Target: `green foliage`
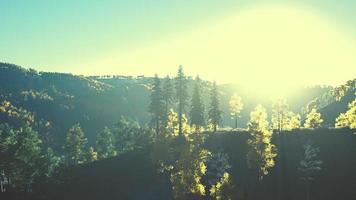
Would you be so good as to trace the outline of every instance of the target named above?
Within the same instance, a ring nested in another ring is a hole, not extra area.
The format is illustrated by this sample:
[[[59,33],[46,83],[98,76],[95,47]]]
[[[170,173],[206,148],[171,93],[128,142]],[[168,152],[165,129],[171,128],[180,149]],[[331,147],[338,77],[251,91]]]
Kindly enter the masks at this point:
[[[356,98],[355,100],[354,100],[348,105],[348,109],[345,113],[341,113],[339,117],[336,119],[335,128],[337,128],[348,127],[352,129],[356,128]]]
[[[85,162],[88,163],[95,161],[98,159],[97,153],[94,149],[93,147],[89,147],[86,152],[85,158]]]
[[[205,195],[205,187],[201,181],[202,176],[205,175],[207,169],[205,164],[211,155],[210,152],[203,148],[202,146],[204,142],[204,136],[202,133],[198,132],[191,133],[187,120],[183,114],[182,123],[183,135],[179,135],[177,124],[178,124],[177,115],[173,110],[171,110],[166,131],[167,135],[162,135],[158,137],[153,146],[153,150],[151,156],[153,160],[158,166],[160,172],[168,172],[170,175],[170,181],[171,181],[174,199],[187,199],[193,196],[197,197]]]
[[[191,103],[190,118],[190,122],[191,126],[194,126],[195,132],[197,132],[201,131],[201,128],[205,125],[204,116],[204,106],[202,101],[201,92],[201,81],[199,77],[200,76],[197,76],[195,81],[195,85],[192,96]]]
[[[308,114],[304,124],[305,129],[306,128],[314,129],[316,128],[320,128],[323,121],[323,119],[321,119],[321,114],[317,112],[317,111],[314,107]]]
[[[279,131],[277,132],[281,132],[285,130],[290,130],[295,129],[300,127],[300,115],[294,113],[288,110],[289,106],[284,98],[280,98],[273,104],[272,111],[272,127],[273,129]]]
[[[43,170],[44,172],[45,177],[51,177],[56,174],[58,173],[58,171],[63,164],[63,159],[59,156],[55,155],[54,151],[50,148],[48,148],[44,156],[43,157],[42,161],[44,168]]]
[[[304,150],[304,158],[300,161],[300,165],[298,169],[301,173],[301,180],[305,181],[306,189],[307,189],[306,194],[307,192],[306,199],[309,200],[310,198],[310,184],[309,182],[313,180],[316,175],[316,173],[322,170],[321,166],[323,162],[322,161],[318,159],[319,149],[319,148],[313,146],[310,140],[303,146]]]
[[[107,127],[105,127],[104,130],[97,135],[96,144],[98,159],[102,159],[110,157],[115,156],[117,153],[115,149],[115,138],[111,130]]]
[[[165,127],[163,132],[164,137],[166,137],[173,138],[178,136],[179,134],[179,127],[178,114],[172,109],[171,108],[168,114],[167,126]],[[181,123],[182,129],[182,135],[180,136],[188,137],[189,134],[191,134],[191,128],[189,125],[188,120],[184,114],[182,116],[182,125]],[[196,128],[195,130],[197,130]]]
[[[183,131],[182,125],[182,121],[183,115],[187,106],[188,102],[187,102],[189,97],[188,96],[188,89],[186,76],[184,75],[183,68],[182,66],[179,66],[179,67],[176,79],[175,77],[175,82],[176,100],[177,104],[178,122],[178,129],[179,135],[182,135]]]
[[[280,98],[273,104],[272,113],[272,127],[280,132],[287,129],[288,123],[288,105],[285,98]]]
[[[20,127],[24,125],[32,125],[35,121],[34,115],[30,112],[23,108],[19,108],[11,104],[11,102],[7,101],[3,101],[0,105],[0,116],[3,115],[3,118],[7,118],[7,121],[10,121],[18,127]]]
[[[290,119],[289,120],[289,128],[288,126],[287,130],[291,130],[295,129],[300,128],[301,124],[301,118],[299,114],[295,114],[292,112],[290,112],[289,115]]]
[[[251,135],[251,139],[248,139],[247,143],[249,147],[249,150],[247,154],[247,163],[249,167],[258,171],[259,178],[261,179],[268,174],[268,170],[275,165],[274,158],[277,156],[275,148],[275,145],[271,144],[272,132],[269,130],[267,118],[267,114],[265,108],[258,104],[255,109],[255,110],[250,113],[250,120],[248,124],[248,131]]]
[[[66,139],[66,143],[64,147],[65,153],[66,163],[69,165],[74,165],[82,163],[85,161],[85,156],[86,152],[85,151],[85,147],[87,143],[87,139],[84,134],[79,124],[75,124],[72,128],[70,128],[67,134]]]
[[[165,135],[168,136],[175,136],[179,135],[179,127],[178,116],[176,112],[175,113],[173,109],[170,109],[168,113],[166,129],[165,130]]]
[[[353,91],[356,87],[356,79],[352,79],[354,80],[350,80],[346,82],[346,83],[339,86],[333,89],[332,93],[336,100],[339,101],[346,95],[348,91]]]
[[[205,164],[211,155],[210,152],[205,149],[201,148],[201,138],[200,134],[194,134],[194,139],[190,141],[187,141],[179,151],[179,155],[177,160],[173,164],[170,169],[171,169],[171,173],[170,180],[172,184],[173,194],[175,199],[187,199],[188,196],[193,194],[194,195],[202,196],[206,194],[205,187],[201,181],[202,176],[206,173],[207,169]]]
[[[19,189],[28,191],[31,190],[31,186],[34,182],[41,174],[41,145],[42,141],[39,139],[38,133],[28,126],[22,127],[16,130],[14,130],[7,126],[2,125],[0,132],[0,144],[1,146],[0,151],[2,159],[2,162],[0,162],[0,168],[4,170],[6,175],[11,176],[11,184]]]
[[[219,96],[218,89],[216,83],[217,82],[214,82],[211,89],[210,94],[210,106],[208,114],[209,120],[208,119],[209,124],[211,124],[213,128],[213,131],[216,132],[217,130],[218,125],[220,125],[222,121],[222,112],[219,107]]]
[[[319,148],[313,146],[310,140],[303,146],[304,151],[304,155],[303,159],[300,162],[299,171],[303,172],[301,178],[304,180],[313,180],[316,172],[320,171],[322,169],[321,166],[323,162],[317,158],[320,151]]]
[[[216,184],[211,187],[210,192],[210,196],[217,200],[231,200],[233,199],[231,194],[232,194],[235,189],[233,184],[232,183],[229,172],[228,174],[226,171],[223,175],[223,176]]]
[[[157,75],[155,75],[154,82],[152,89],[151,96],[151,101],[149,107],[149,111],[152,117],[151,122],[156,131],[157,136],[159,134],[161,129],[162,129],[165,112],[164,107],[165,104],[162,93],[161,84],[160,80]]]
[[[231,97],[229,102],[230,110],[230,114],[235,120],[235,128],[237,128],[237,121],[240,114],[242,110],[244,105],[242,101],[242,98],[235,93]]]
[[[142,148],[146,146],[152,142],[153,138],[153,134],[151,130],[145,127],[141,128],[137,122],[129,122],[126,118],[122,116],[118,123],[114,126],[112,131],[115,139],[115,149],[118,154],[136,149]]]
[[[313,109],[317,109],[320,108],[320,102],[319,98],[315,98],[307,104],[307,112],[310,113]]]
[[[173,106],[174,98],[174,86],[170,77],[168,76],[167,75],[163,82],[162,87],[162,97],[164,101],[164,117],[163,122],[164,120],[164,126],[168,125],[167,124],[168,116],[169,111],[171,106]]]
[[[40,92],[33,90],[30,90],[26,91],[22,91],[21,94],[22,95],[24,96],[24,100],[27,101],[29,99],[37,99],[45,101],[52,101],[54,100],[53,97],[49,96],[47,93],[42,91]]]

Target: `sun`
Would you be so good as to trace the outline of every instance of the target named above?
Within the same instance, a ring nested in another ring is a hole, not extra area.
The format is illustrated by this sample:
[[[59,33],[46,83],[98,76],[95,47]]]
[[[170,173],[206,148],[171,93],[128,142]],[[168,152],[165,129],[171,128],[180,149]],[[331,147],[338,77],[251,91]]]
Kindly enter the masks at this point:
[[[161,41],[132,50],[123,54],[113,55],[103,63],[107,66],[124,66],[130,69],[130,73],[143,73],[164,75],[169,74],[174,75],[178,65],[183,64],[187,73],[193,75],[198,74],[205,79],[217,81],[221,83],[233,82],[250,88],[257,92],[277,93],[281,91],[287,91],[290,87],[298,85],[323,84],[337,84],[345,80],[353,78],[356,68],[356,38],[344,33],[340,27],[336,26],[320,14],[307,9],[283,6],[265,6],[239,10],[234,14],[203,27],[197,27],[194,31],[186,32],[169,40]],[[119,68],[118,72],[122,72],[124,68]]]

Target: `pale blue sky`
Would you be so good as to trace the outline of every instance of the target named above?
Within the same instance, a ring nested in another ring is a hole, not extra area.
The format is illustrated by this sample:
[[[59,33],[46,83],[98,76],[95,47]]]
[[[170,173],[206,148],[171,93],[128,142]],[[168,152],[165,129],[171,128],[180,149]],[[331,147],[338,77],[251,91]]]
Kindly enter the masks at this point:
[[[106,61],[112,57],[119,60],[121,56],[131,51],[141,49],[154,48],[155,44],[194,34],[202,27],[208,27],[227,17],[251,8],[266,5],[275,5],[296,8],[320,15],[323,19],[348,37],[356,39],[356,0],[294,0],[286,1],[278,0],[188,0],[125,0],[31,0],[0,0],[0,60],[40,70],[49,71],[71,72],[79,74],[111,73],[116,74],[136,74],[140,73],[150,75],[155,73],[161,68],[150,68],[155,62],[146,65],[146,61],[132,63],[132,67],[139,64],[143,71],[134,70],[130,71],[130,61],[125,62],[125,66],[120,66],[120,62],[114,61],[110,62]],[[161,70],[169,74],[177,69],[177,65],[186,63],[184,58],[173,61],[171,66],[165,66],[170,70]],[[211,77],[207,74],[208,78],[220,79],[215,77]],[[197,72],[191,69],[192,74]]]

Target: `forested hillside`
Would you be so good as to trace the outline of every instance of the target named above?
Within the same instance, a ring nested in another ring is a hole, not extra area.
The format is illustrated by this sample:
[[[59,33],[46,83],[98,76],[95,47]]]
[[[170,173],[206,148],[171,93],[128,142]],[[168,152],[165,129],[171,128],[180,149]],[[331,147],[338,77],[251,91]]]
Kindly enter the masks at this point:
[[[33,117],[33,121],[40,133],[45,134],[48,140],[56,141],[55,144],[61,145],[64,140],[65,133],[73,124],[80,123],[91,144],[95,141],[96,134],[103,130],[105,126],[112,126],[123,116],[131,121],[136,121],[142,126],[148,125],[150,118],[147,111],[151,86],[154,78],[146,77],[114,76],[95,76],[91,77],[77,76],[71,74],[40,72],[30,69],[25,69],[16,65],[4,63],[0,63],[0,100],[3,105],[5,101],[10,103],[14,110],[20,110]],[[268,113],[271,113],[272,105],[272,99],[268,97],[257,97],[248,91],[235,85],[227,84],[219,86],[221,106],[223,113],[223,127],[234,127],[234,121],[231,117],[229,103],[231,96],[235,93],[239,94],[242,98],[244,105],[238,124],[239,127],[245,127],[248,120],[250,111],[259,103],[265,105]],[[329,95],[331,87],[325,87],[302,88],[286,97],[290,102],[290,109],[294,112],[302,114],[303,107],[315,98],[319,98],[323,104],[321,108],[326,107],[335,100]],[[348,92],[347,98],[343,98],[341,102],[336,102],[329,108],[322,109],[327,124],[332,125],[336,117],[347,109],[347,105],[353,97],[352,92]],[[212,82],[203,81],[202,93],[204,103],[208,105],[208,89]],[[3,122],[14,123],[14,118],[1,114],[0,116]],[[189,87],[192,91],[193,79],[188,78]]]
[[[70,74],[39,72],[3,62],[0,66],[0,171],[0,197],[24,199],[169,199],[317,199],[350,199],[354,194],[350,188],[356,178],[355,171],[351,166],[356,162],[352,157],[355,141],[356,116],[355,79],[336,87],[324,86],[297,89],[285,97],[268,98],[229,84],[222,85],[185,75],[183,67],[179,66],[176,77],[147,77],[109,76],[91,77],[77,76]],[[338,187],[331,189],[336,182]]]

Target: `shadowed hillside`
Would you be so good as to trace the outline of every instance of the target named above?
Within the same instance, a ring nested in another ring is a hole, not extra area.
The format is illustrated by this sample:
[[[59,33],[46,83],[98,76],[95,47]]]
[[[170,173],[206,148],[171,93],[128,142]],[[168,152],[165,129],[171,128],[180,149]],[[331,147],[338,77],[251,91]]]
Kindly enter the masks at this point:
[[[247,146],[246,141],[249,137],[248,132],[223,132],[216,134],[206,133],[208,137],[204,146],[213,153],[222,152],[228,154],[228,161],[232,167],[228,170],[236,186],[235,194],[243,199],[292,200],[305,199],[305,184],[301,178],[300,162],[303,158],[303,145],[310,141],[321,150],[318,158],[322,161],[321,170],[315,174],[314,179],[311,183],[311,198],[317,200],[333,200],[337,199],[352,200],[356,194],[353,188],[356,183],[356,172],[352,166],[356,166],[356,158],[353,154],[356,150],[356,137],[353,130],[345,129],[296,130],[273,135],[272,143],[276,145],[278,152],[276,159],[276,165],[270,170],[269,174],[259,181],[247,166],[246,162]],[[117,157],[104,160],[66,170],[63,177],[56,180],[57,184],[38,186],[42,192],[35,195],[34,200],[41,196],[45,199],[120,199],[172,199],[171,186],[167,174],[158,173],[157,169],[150,159],[150,149],[146,149],[121,155]],[[207,177],[203,177],[203,182],[208,185]]]

